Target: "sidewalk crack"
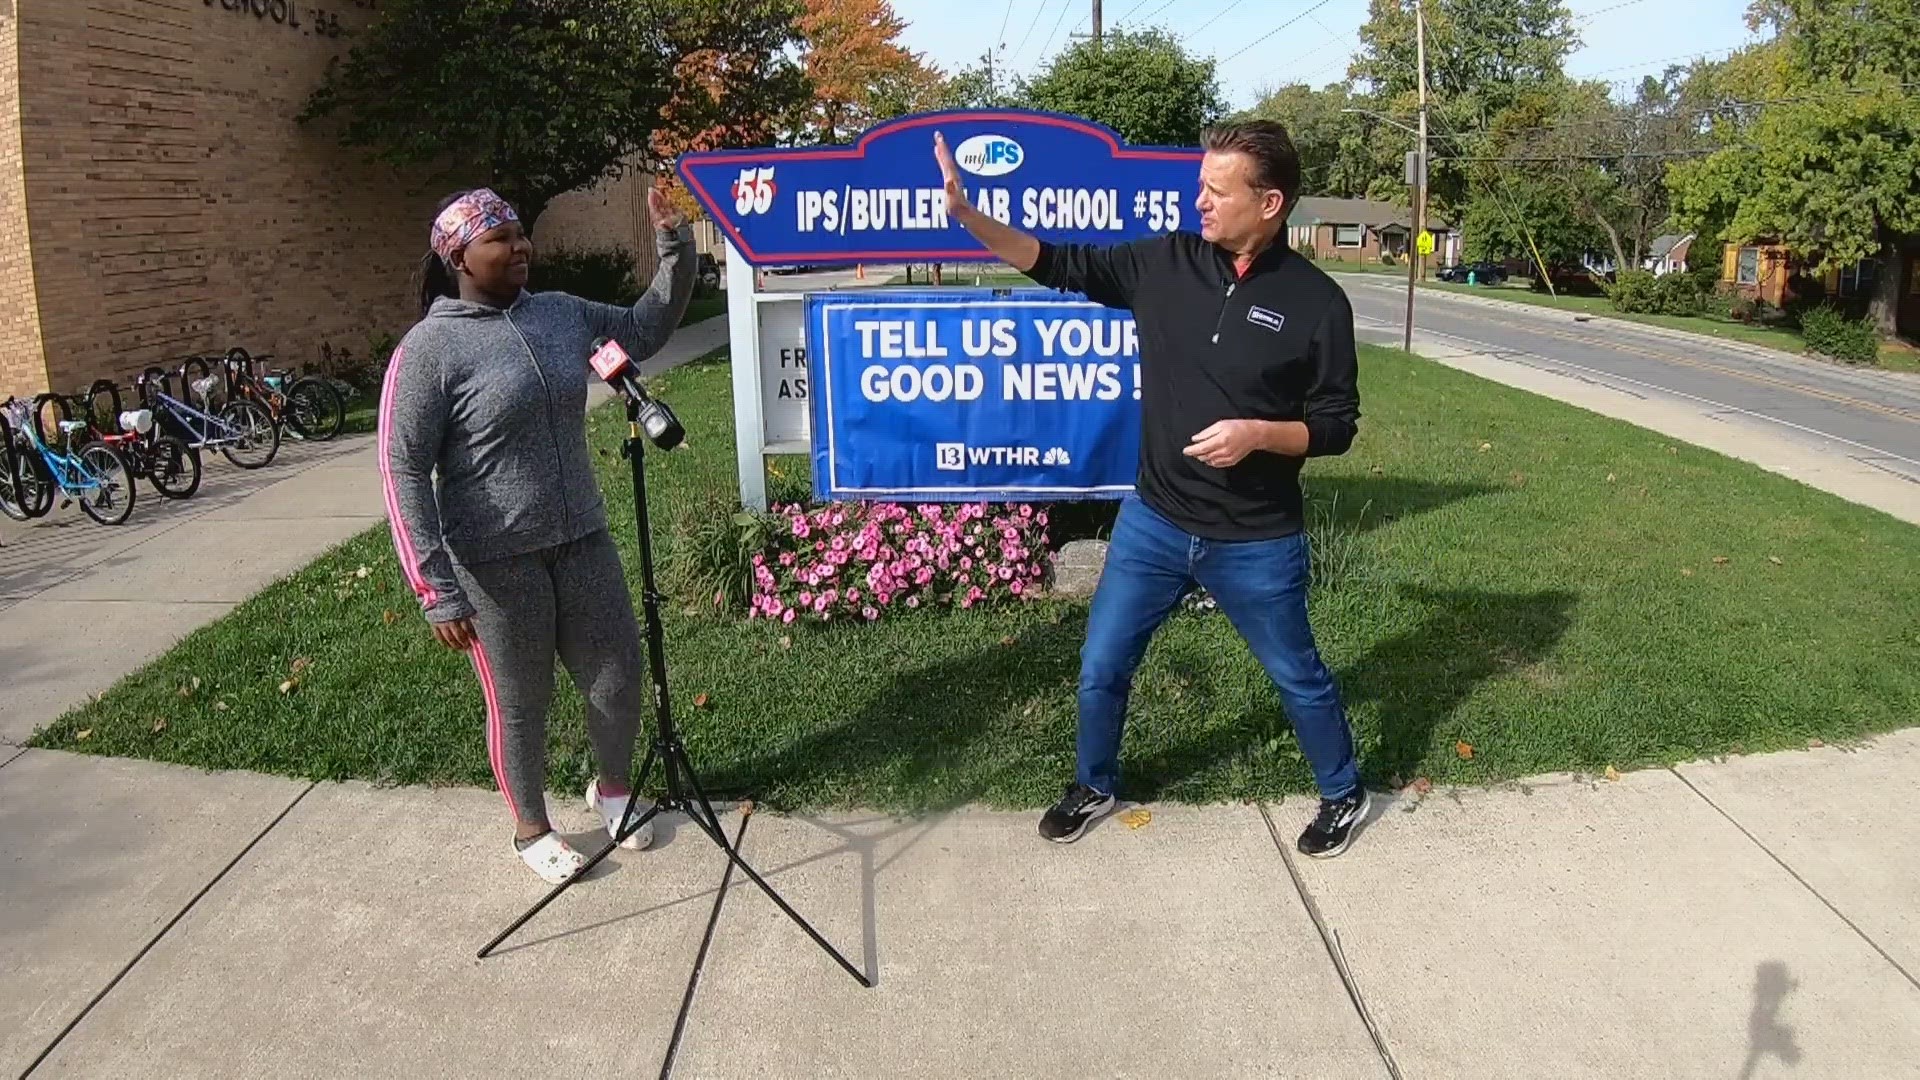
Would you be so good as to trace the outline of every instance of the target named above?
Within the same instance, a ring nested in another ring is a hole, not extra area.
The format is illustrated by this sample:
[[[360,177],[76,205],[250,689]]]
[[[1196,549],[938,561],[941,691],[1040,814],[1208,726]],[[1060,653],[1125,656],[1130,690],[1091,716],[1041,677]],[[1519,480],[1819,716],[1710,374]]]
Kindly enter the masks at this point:
[[[1783,859],[1769,848],[1739,821],[1702,791],[1676,768],[1669,766],[1668,770],[1686,786],[1730,823],[1825,906],[1850,929],[1872,948],[1916,989],[1920,989],[1920,981],[1894,958],[1860,927]]]
[[[310,781],[282,810],[200,889],[192,896],[73,1018],[51,1041],[20,1075],[21,1080],[26,1080],[131,971],[165,936],[271,832],[282,822],[319,783]]]
[[[1346,960],[1337,930],[1330,927],[1298,872],[1265,802],[1258,802],[1257,806],[1297,892],[1361,1021],[1367,1030],[1384,1065],[1393,1080],[1404,1080],[1383,1034],[1370,1013],[1358,984]]]
[[[698,986],[713,942],[724,903],[729,893],[735,867],[733,860],[729,858],[718,887],[708,922],[692,968],[661,1068],[659,1080],[669,1080],[689,1022]],[[752,814],[744,814],[741,819],[733,841],[734,850],[738,851]]]

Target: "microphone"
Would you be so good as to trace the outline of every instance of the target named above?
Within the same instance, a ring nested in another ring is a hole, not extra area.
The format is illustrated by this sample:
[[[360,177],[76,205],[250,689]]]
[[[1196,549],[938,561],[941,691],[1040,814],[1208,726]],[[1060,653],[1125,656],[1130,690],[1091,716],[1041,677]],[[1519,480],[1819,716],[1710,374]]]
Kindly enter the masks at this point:
[[[621,392],[629,404],[630,416],[645,430],[650,441],[663,450],[671,450],[684,439],[684,428],[668,406],[649,395],[635,376],[635,367],[628,353],[614,340],[602,337],[594,342],[590,365],[598,376]]]

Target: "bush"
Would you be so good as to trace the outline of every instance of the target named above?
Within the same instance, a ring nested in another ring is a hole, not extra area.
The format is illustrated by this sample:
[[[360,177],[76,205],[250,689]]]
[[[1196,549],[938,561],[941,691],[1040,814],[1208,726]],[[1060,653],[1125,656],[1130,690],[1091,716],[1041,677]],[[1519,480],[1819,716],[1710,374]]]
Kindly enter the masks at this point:
[[[634,276],[634,257],[626,248],[617,248],[601,251],[574,251],[560,248],[537,253],[531,270],[528,288],[535,292],[563,292],[589,300],[629,307],[638,300],[642,290]]]
[[[937,605],[970,608],[986,602],[1032,599],[1045,584],[1048,514],[1029,505],[993,506],[982,504],[905,506],[893,503],[834,503],[808,510],[796,505],[774,508],[783,519],[766,550],[752,557],[753,591],[748,617],[782,621],[847,619],[870,622],[895,609]]]
[[[1608,294],[1615,309],[1622,312],[1686,316],[1700,315],[1706,307],[1706,293],[1702,291],[1699,278],[1687,273],[1677,273],[1659,276],[1644,270],[1629,270],[1619,275],[1617,282],[1609,287]]]
[[[1802,311],[1800,319],[1803,334],[1809,347],[1818,353],[1850,362],[1874,362],[1878,356],[1878,333],[1869,321],[1851,318],[1834,306],[1823,305]]]
[[[1652,313],[1656,308],[1657,278],[1650,272],[1642,270],[1629,270],[1619,275],[1617,282],[1609,288],[1609,298],[1615,310],[1626,313]]]
[[[692,604],[712,603],[716,608],[735,610],[748,604],[752,595],[754,557],[764,551],[780,523],[778,518],[742,509],[735,499],[716,491],[678,508],[674,514],[663,560],[663,583],[668,591]]]
[[[1721,268],[1716,264],[1697,266],[1682,273],[1691,282],[1696,292],[1704,298],[1712,297],[1720,291],[1721,281]]]

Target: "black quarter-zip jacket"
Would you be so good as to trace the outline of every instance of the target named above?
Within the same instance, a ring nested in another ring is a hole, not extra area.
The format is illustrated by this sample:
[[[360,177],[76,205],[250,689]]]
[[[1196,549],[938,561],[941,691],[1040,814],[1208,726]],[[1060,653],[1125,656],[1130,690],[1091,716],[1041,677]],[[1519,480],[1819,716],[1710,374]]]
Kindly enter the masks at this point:
[[[1096,303],[1133,312],[1140,341],[1142,430],[1136,491],[1144,502],[1187,532],[1202,538],[1231,541],[1281,538],[1303,529],[1302,459],[1257,450],[1227,469],[1215,469],[1183,453],[1196,434],[1222,419],[1303,420],[1309,431],[1307,457],[1341,455],[1350,448],[1360,417],[1352,307],[1338,283],[1278,241],[1239,274],[1231,253],[1193,233],[1179,232],[1114,246],[1045,243],[1028,277],[1048,287],[1084,294]]]

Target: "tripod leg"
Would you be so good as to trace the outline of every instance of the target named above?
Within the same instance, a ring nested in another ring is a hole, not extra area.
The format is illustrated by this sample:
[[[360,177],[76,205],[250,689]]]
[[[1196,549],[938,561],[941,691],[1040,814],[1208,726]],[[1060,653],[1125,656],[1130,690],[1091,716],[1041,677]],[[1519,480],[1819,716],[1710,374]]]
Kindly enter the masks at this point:
[[[560,895],[585,877],[593,868],[616,848],[620,840],[643,826],[662,811],[664,805],[658,802],[629,826],[624,820],[632,816],[633,800],[629,799],[628,809],[623,816],[623,827],[616,838],[610,838],[574,875],[551,889],[549,893],[482,948],[476,957],[486,959],[495,949]],[[634,786],[635,793],[644,786],[658,756],[657,747],[650,747],[640,770]]]
[[[630,787],[628,801],[619,826],[615,832],[615,843],[623,842],[634,832],[644,825],[646,821],[661,810],[657,804],[653,811],[630,824],[641,788],[650,774],[654,763],[659,754],[659,747],[650,744],[638,774],[638,780]]]
[[[693,789],[700,808],[706,816],[689,812],[689,816],[727,854],[732,864],[745,874],[796,924],[823,950],[863,987],[871,988],[873,984],[869,978],[852,964],[831,944],[743,859],[736,847],[729,842],[689,762],[680,760],[679,769]],[[674,767],[670,759],[668,766],[671,775]]]
[[[617,842],[610,837],[592,857],[588,859],[578,872],[560,884],[553,887],[550,892],[480,950],[477,958],[486,958],[502,943],[522,926],[529,921],[560,895],[587,876],[593,868],[617,847]],[[662,807],[657,804],[643,814],[635,825],[636,829],[661,812]]]

